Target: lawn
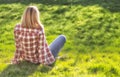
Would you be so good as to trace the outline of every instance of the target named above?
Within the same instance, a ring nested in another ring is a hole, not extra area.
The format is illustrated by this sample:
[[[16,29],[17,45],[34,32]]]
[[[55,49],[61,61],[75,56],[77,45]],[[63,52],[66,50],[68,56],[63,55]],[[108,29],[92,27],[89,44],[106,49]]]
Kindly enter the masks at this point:
[[[120,1],[116,0],[33,0],[0,0],[0,77],[120,77]],[[56,61],[52,68],[42,65],[38,65],[34,64],[24,61],[17,65],[11,65],[10,62],[13,57],[15,50],[13,31],[16,24],[20,23],[21,17],[25,8],[30,5],[34,5],[38,7],[40,12],[40,19],[41,21],[44,25],[46,34],[46,38],[49,45],[58,35],[62,34],[66,35],[67,39],[67,41],[64,47],[61,51],[59,55],[59,56],[63,56],[65,57]]]

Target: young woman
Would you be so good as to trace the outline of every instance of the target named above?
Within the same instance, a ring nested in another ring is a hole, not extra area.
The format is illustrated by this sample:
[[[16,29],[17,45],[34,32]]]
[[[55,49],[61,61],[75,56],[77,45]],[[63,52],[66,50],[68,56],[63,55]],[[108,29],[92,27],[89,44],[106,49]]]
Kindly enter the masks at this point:
[[[21,23],[16,25],[14,30],[14,34],[15,38],[16,49],[14,57],[12,61],[12,64],[17,64],[21,61],[24,60],[34,63],[38,64],[38,63],[42,64],[47,65],[54,63],[55,60],[60,50],[64,45],[64,44],[66,41],[66,39],[64,35],[61,35],[56,38],[50,45],[49,47],[48,44],[47,44],[45,35],[44,26],[40,23],[39,18],[39,12],[37,7],[33,6],[28,6],[25,11],[22,17],[22,19]]]

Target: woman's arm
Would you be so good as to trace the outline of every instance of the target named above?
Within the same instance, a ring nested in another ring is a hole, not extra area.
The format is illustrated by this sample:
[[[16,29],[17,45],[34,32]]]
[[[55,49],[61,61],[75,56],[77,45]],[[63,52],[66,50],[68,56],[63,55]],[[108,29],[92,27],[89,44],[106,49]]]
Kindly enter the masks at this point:
[[[15,29],[14,32],[15,43],[16,49],[14,57],[12,61],[12,64],[18,64],[20,60],[21,54],[20,43],[19,45],[20,40],[18,39],[19,31],[18,33]]]
[[[45,35],[44,28],[40,34],[39,33],[38,44],[38,48],[39,58],[39,62],[45,65],[47,65],[52,64],[55,60],[55,59],[52,54],[48,47],[48,44],[47,44]]]

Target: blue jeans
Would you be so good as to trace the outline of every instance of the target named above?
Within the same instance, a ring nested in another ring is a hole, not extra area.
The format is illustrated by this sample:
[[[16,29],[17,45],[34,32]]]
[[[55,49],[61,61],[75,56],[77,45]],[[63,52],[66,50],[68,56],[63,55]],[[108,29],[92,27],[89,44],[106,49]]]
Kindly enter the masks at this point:
[[[63,47],[65,42],[66,42],[66,37],[63,35],[59,35],[49,46],[49,48],[55,58],[56,58],[59,52],[62,48]]]

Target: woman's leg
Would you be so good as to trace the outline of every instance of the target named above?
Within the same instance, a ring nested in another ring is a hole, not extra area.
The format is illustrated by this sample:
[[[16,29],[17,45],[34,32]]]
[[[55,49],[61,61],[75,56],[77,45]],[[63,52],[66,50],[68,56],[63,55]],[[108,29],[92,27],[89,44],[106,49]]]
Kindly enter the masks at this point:
[[[56,58],[59,52],[62,48],[63,47],[65,42],[66,42],[66,37],[63,35],[61,35],[57,37],[49,46],[49,48],[55,58]]]

